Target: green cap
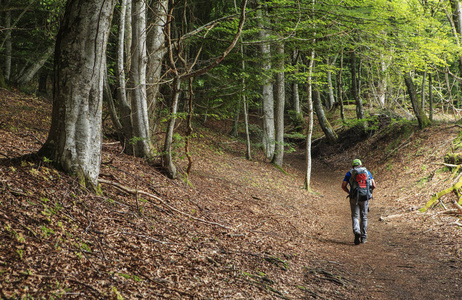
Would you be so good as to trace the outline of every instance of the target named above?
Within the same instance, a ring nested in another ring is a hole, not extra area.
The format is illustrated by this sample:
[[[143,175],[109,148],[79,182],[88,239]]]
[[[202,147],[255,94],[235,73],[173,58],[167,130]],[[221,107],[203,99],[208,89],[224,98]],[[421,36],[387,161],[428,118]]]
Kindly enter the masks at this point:
[[[354,159],[352,163],[352,166],[361,166],[362,164],[361,160],[359,159]]]

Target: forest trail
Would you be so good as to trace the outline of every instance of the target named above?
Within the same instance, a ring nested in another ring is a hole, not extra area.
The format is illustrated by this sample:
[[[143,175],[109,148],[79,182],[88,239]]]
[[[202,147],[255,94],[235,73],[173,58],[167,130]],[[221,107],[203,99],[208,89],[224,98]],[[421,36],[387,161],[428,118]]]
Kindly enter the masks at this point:
[[[319,237],[325,251],[318,254],[324,257],[325,263],[324,268],[330,268],[332,272],[343,273],[346,279],[353,279],[358,290],[358,299],[462,299],[462,289],[459,284],[462,277],[460,260],[455,260],[452,253],[442,253],[435,248],[441,247],[440,241],[432,237],[432,233],[419,232],[414,228],[401,216],[393,216],[389,219],[380,220],[387,208],[387,188],[380,180],[380,174],[373,174],[377,182],[378,187],[374,192],[374,198],[370,204],[370,211],[368,215],[368,243],[354,246],[349,205],[344,193],[340,186],[346,171],[342,172],[321,163],[315,163],[313,170],[314,181],[321,182],[316,191],[322,195],[323,203],[319,203],[323,208],[324,217],[323,232]]]

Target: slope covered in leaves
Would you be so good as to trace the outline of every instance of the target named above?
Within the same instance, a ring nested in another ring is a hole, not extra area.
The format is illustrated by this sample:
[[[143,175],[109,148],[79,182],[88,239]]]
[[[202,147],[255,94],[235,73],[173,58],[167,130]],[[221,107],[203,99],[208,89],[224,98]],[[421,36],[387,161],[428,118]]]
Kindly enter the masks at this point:
[[[244,158],[244,145],[216,131],[200,128],[192,141],[193,169],[189,182],[167,179],[153,163],[125,155],[114,140],[104,140],[101,177],[103,195],[96,195],[84,190],[73,178],[54,169],[48,160],[23,156],[36,152],[46,139],[51,109],[50,102],[10,91],[0,90],[0,154],[3,158],[0,163],[0,290],[2,298],[34,298],[99,299],[103,298],[190,299],[300,299],[308,298],[353,299],[359,295],[395,300],[394,283],[375,274],[389,269],[393,278],[408,278],[397,268],[389,268],[388,264],[400,266],[395,257],[375,261],[377,273],[365,271],[365,261],[371,252],[380,255],[387,237],[383,232],[402,231],[402,246],[417,232],[425,232],[435,243],[432,251],[441,257],[455,259],[460,255],[460,232],[456,226],[436,225],[429,214],[418,214],[415,208],[424,204],[432,190],[440,188],[448,174],[438,171],[441,152],[446,151],[457,134],[457,127],[440,126],[413,134],[402,131],[401,127],[385,127],[391,132],[384,132],[345,150],[326,146],[315,159],[313,173],[313,194],[303,190],[304,154],[299,151],[286,156],[285,172],[276,169],[255,150],[253,162]],[[340,186],[343,174],[352,158],[359,155],[369,165],[379,185],[372,212],[371,242],[360,249],[352,245],[349,215]],[[431,280],[441,272],[437,271],[420,273],[423,280]],[[185,168],[181,144],[177,149],[179,167]],[[371,290],[364,283],[372,278],[380,287]],[[455,217],[439,214],[438,218],[453,218],[445,223],[452,223]],[[380,224],[378,217],[386,218],[397,215]],[[433,174],[429,180],[422,181],[429,174]],[[423,247],[416,245],[409,252]],[[457,295],[457,290],[453,289],[450,295]],[[446,133],[445,138],[436,133]]]

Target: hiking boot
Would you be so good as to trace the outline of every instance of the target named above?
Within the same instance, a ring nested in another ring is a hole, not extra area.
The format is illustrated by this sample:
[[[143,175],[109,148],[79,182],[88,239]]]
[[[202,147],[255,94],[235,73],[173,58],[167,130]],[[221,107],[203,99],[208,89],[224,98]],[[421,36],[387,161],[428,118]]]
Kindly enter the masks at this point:
[[[361,235],[359,233],[355,233],[355,238],[354,243],[355,245],[359,245],[360,243],[360,239]]]
[[[367,238],[363,237],[365,238],[361,238],[361,243],[364,243],[362,244],[367,243]]]

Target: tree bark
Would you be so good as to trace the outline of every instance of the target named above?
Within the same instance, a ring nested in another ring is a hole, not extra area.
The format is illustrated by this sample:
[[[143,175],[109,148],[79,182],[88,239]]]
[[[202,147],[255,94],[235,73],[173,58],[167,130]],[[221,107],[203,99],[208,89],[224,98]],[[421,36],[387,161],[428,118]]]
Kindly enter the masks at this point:
[[[317,87],[315,87],[312,91],[313,95],[312,96],[313,101],[314,109],[316,113],[320,126],[324,133],[329,144],[334,144],[337,142],[338,138],[337,134],[335,132],[326,117],[323,109],[321,100],[320,93]]]
[[[305,157],[306,159],[306,169],[305,176],[304,189],[311,191],[311,173],[312,165],[311,148],[312,136],[314,124],[313,102],[312,99],[312,81],[314,61],[315,53],[313,49],[311,52],[309,64],[308,68],[307,87],[307,93],[308,115],[308,119],[306,141]]]
[[[131,52],[130,86],[133,132],[133,136],[130,142],[134,144],[135,156],[150,158],[152,149],[150,133],[146,87],[146,69],[147,63],[146,40],[146,2],[143,0],[133,0],[132,5],[132,30],[133,34]]]
[[[154,0],[149,13],[150,29],[148,33],[148,53],[147,76],[147,82],[148,86],[147,91],[147,95],[151,123],[152,125],[156,114],[157,101],[159,90],[162,71],[162,64],[164,57],[167,52],[167,49],[165,45],[165,41],[164,26],[166,25],[168,8],[168,0]]]
[[[274,111],[273,81],[271,75],[271,48],[269,42],[263,42],[260,47],[262,62],[262,75],[264,78],[262,94],[263,110],[263,140],[262,140],[264,152],[267,159],[272,160],[275,150],[275,134]],[[266,41],[268,38],[268,33],[263,24],[260,23],[259,37],[262,41]],[[260,20],[264,18],[261,10],[259,10]]]
[[[408,91],[414,112],[419,124],[419,128],[423,129],[431,124],[431,122],[426,115],[422,109],[418,100],[416,90],[411,77],[407,72],[404,76],[405,81]]]
[[[351,75],[351,90],[352,96],[355,101],[356,107],[356,111],[357,119],[364,119],[364,111],[361,99],[359,96],[358,91],[357,65],[356,56],[356,55],[354,51],[352,51],[350,55]]]
[[[5,80],[9,82],[11,74],[12,57],[12,53],[11,26],[11,11],[8,10],[5,14],[5,26],[6,30],[5,37],[5,58],[4,67],[5,65],[4,76]],[[9,6],[10,1],[11,0],[4,0],[5,7]]]
[[[433,89],[432,82],[432,74],[430,73],[428,73],[428,87],[429,93],[428,91],[429,97],[429,118],[432,123],[433,120],[433,100],[432,87]]]
[[[340,64],[339,71],[337,75],[337,88],[338,98],[338,102],[340,106],[340,114],[342,121],[342,123],[345,123],[345,118],[343,100],[343,85],[342,81],[343,69],[343,48],[342,50],[340,60]]]
[[[278,57],[278,72],[276,75],[276,94],[277,98],[276,109],[276,125],[275,123],[276,138],[275,153],[272,161],[276,166],[282,167],[284,154],[284,117],[285,95],[285,83],[284,62],[284,45],[282,42],[277,44],[276,49]]]
[[[81,183],[92,189],[96,189],[101,159],[102,133],[102,115],[103,83],[106,64],[106,48],[113,10],[116,1],[100,0],[68,0],[65,14],[57,38],[55,54],[55,78],[53,96],[52,122],[47,141],[39,151],[39,155],[49,157],[60,167],[69,173],[77,175]]]
[[[37,73],[43,66],[52,54],[54,50],[54,45],[51,45],[42,55],[40,58],[22,72],[22,74],[16,79],[16,83],[21,87],[29,83]]]
[[[162,165],[167,171],[168,177],[173,178],[177,178],[177,170],[173,162],[172,149],[173,135],[180,94],[180,88],[181,82],[179,77],[175,77],[173,83],[172,100],[170,116],[169,121],[167,127],[167,132],[165,138],[163,154],[162,159]]]
[[[119,109],[122,137],[121,142],[125,153],[133,156],[135,152],[134,145],[129,142],[133,135],[133,127],[131,117],[131,105],[127,99],[125,69],[125,42],[127,41],[125,31],[126,33],[126,16],[128,8],[131,7],[131,0],[121,0],[120,16],[119,23],[117,49],[117,75],[118,87],[117,92],[118,100],[118,111]]]
[[[328,99],[327,104],[326,106],[328,110],[331,110],[333,108],[335,101],[334,90],[332,82],[332,73],[331,66],[335,64],[337,57],[337,55],[336,55],[331,63],[329,57],[327,57],[327,63],[328,67],[327,72],[328,94]]]

